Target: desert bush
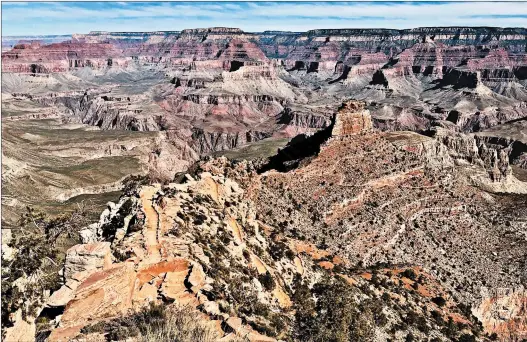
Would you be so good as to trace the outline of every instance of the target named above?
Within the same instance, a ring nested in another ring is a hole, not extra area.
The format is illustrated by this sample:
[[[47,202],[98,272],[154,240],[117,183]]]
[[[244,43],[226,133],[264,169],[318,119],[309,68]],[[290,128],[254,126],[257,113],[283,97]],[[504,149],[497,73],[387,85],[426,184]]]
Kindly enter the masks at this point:
[[[402,276],[412,280],[415,280],[417,276],[414,270],[410,269],[406,269],[405,271],[401,273]]]
[[[218,333],[209,327],[202,323],[198,312],[189,307],[178,306],[174,305],[153,304],[132,315],[123,318],[119,318],[108,321],[102,322],[83,328],[80,333],[86,334],[98,332],[104,334],[107,341],[125,340],[129,338],[133,338],[137,341],[144,342],[213,342],[219,339]]]
[[[134,194],[140,186],[149,184],[149,180],[148,177],[141,175],[130,175],[125,178],[122,182],[123,186],[123,193],[130,196]]]
[[[458,340],[460,342],[476,342],[476,340],[475,336],[468,334],[462,334]]]
[[[442,307],[446,304],[446,300],[441,296],[437,296],[439,297],[433,297],[431,301],[440,307]]]
[[[109,241],[112,241],[115,235],[117,230],[124,227],[124,220],[127,215],[131,212],[131,201],[129,198],[122,206],[118,211],[116,215],[111,218],[110,222],[105,223],[101,228],[102,234],[101,232],[102,237]]]
[[[295,312],[295,322],[294,327],[295,335],[299,336],[304,335],[312,334],[311,330],[314,327],[311,325],[316,311],[315,302],[311,291],[305,282],[304,283],[298,275],[294,278],[293,284],[294,292],[292,297],[293,301],[293,308]]]
[[[88,224],[87,213],[90,209],[89,205],[81,203],[72,212],[51,218],[41,212],[30,207],[21,215],[17,227],[12,230],[12,237],[8,244],[14,251],[13,255],[8,261],[2,257],[2,295],[1,304],[3,329],[10,325],[10,314],[20,309],[23,316],[35,316],[36,309],[40,306],[46,291],[53,291],[59,288],[62,280],[59,274],[67,248],[81,241],[78,232]],[[22,290],[15,283],[22,278],[22,283],[26,283]]]
[[[449,316],[448,321],[445,326],[442,330],[443,334],[447,336],[449,338],[453,340],[457,336],[458,332],[458,328],[456,324],[453,321],[452,317],[450,317]]]
[[[373,341],[374,331],[374,320],[372,312],[366,307],[361,310],[356,302],[354,290],[344,279],[324,277],[320,282],[315,284],[309,294],[305,284],[296,282],[293,300],[301,300],[294,305],[297,310],[295,316],[295,330],[298,340],[305,341],[325,341],[346,342],[350,341],[359,342]],[[318,299],[313,304],[313,295]]]
[[[265,274],[262,274],[258,276],[258,280],[267,291],[273,291],[276,285],[274,280],[271,274],[270,274],[268,270]]]
[[[277,241],[270,244],[270,253],[271,257],[275,260],[279,260],[285,257],[289,259],[289,260],[293,260],[295,258],[295,254],[284,242],[280,241]]]

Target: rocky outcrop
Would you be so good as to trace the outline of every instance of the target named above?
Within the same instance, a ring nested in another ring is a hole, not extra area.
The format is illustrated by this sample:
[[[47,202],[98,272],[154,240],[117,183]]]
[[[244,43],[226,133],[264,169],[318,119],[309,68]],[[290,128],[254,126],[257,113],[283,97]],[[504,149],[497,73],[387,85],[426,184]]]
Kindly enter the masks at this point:
[[[80,285],[89,275],[92,272],[109,268],[112,262],[112,256],[109,242],[96,242],[88,244],[74,246],[67,251],[63,270],[64,284],[60,289],[54,292],[46,302],[46,307],[63,307],[74,298],[74,294]]]
[[[102,129],[130,130],[135,131],[159,131],[160,127],[154,116],[141,116],[142,109],[136,109],[132,106],[126,104],[120,104],[120,99],[111,99],[106,96],[95,96],[84,94],[80,96],[72,96],[68,95],[56,97],[38,99],[40,103],[53,104],[62,108],[70,114],[71,119],[75,119],[83,123],[96,126]]]
[[[192,146],[199,154],[207,154],[212,152],[228,150],[244,145],[248,143],[255,142],[269,137],[273,134],[269,132],[248,131],[244,132],[209,132],[198,129],[194,129],[192,139],[193,139]]]
[[[436,146],[431,148],[429,152],[431,158],[442,158],[441,165],[448,165],[448,161],[443,158],[450,158],[455,163],[460,163],[464,162],[478,165],[486,169],[489,179],[495,182],[505,181],[508,177],[512,177],[508,154],[505,149],[496,149],[488,146],[480,140],[471,136],[458,133],[453,133],[447,130],[439,128],[433,128],[432,134],[436,141]],[[445,151],[442,146],[446,147]]]
[[[496,289],[492,291],[485,291],[483,300],[479,306],[475,308],[474,313],[482,323],[486,331],[490,334],[495,334],[499,336],[504,340],[519,341],[527,337],[527,291],[522,287],[509,289],[505,288]]]
[[[323,129],[331,124],[331,119],[327,116],[315,114],[309,112],[297,111],[293,110],[290,108],[286,108],[279,115],[278,123],[301,128],[310,129]]]
[[[69,279],[78,272],[91,271],[97,269],[107,268],[111,263],[111,259],[110,242],[101,242],[99,243],[95,243],[75,246],[69,249],[66,253],[66,259],[64,269],[64,276],[67,281]]]
[[[66,258],[65,273],[67,278],[79,278],[79,272],[85,276],[72,290],[58,327],[51,332],[49,341],[62,341],[70,339],[80,333],[82,327],[96,322],[126,315],[130,310],[140,308],[151,302],[168,301],[199,308],[213,320],[224,321],[236,335],[248,337],[252,341],[272,341],[276,339],[262,335],[249,326],[242,324],[240,319],[231,313],[220,310],[219,304],[208,295],[215,285],[228,279],[218,278],[218,266],[220,255],[216,255],[214,259],[208,257],[221,251],[211,250],[199,238],[200,234],[210,235],[206,240],[213,244],[226,227],[235,227],[231,256],[227,254],[222,256],[226,261],[238,254],[246,253],[253,254],[247,244],[251,243],[265,244],[265,240],[258,232],[258,224],[254,218],[254,210],[239,202],[243,192],[237,183],[223,177],[203,173],[195,180],[187,174],[188,181],[182,184],[171,184],[162,190],[159,185],[148,186],[138,190],[139,199],[126,197],[101,216],[101,222],[93,228],[99,240],[109,237],[113,239],[112,249],[113,257],[108,256],[110,242],[100,242],[74,246],[69,250]],[[259,300],[277,307],[287,304],[289,296],[282,290],[267,292],[262,290]],[[141,216],[144,223],[140,230],[127,224],[123,226],[117,223],[124,218],[119,214],[126,205],[134,217]],[[285,285],[275,270],[266,265],[264,270],[270,270],[276,277],[276,290]],[[241,232],[249,227],[255,230],[257,241]],[[112,226],[119,227],[110,237],[107,233]],[[231,330],[223,331],[218,323],[218,331],[227,336]],[[189,221],[195,210],[200,210],[204,214],[198,214]],[[126,204],[137,201],[137,206]],[[187,230],[186,237],[181,230]],[[234,271],[237,266],[231,265]],[[123,228],[123,234],[118,233]]]
[[[61,325],[66,326],[73,326],[85,323],[90,319],[97,319],[125,314],[127,309],[131,307],[131,298],[133,291],[135,279],[133,267],[133,263],[125,263],[121,265],[116,265],[105,270],[95,272],[88,276],[76,289],[74,299],[67,304],[63,315],[61,319]]]
[[[370,132],[372,129],[372,121],[368,110],[364,109],[364,102],[348,101],[340,108],[336,116],[335,123],[333,127],[332,134],[333,137],[341,137]]]
[[[514,176],[510,162],[509,149],[487,143],[478,137],[461,133],[456,133],[444,128],[434,127],[428,133],[430,137],[408,132],[390,133],[390,140],[399,147],[410,152],[418,154],[426,158],[427,162],[435,168],[450,170],[456,168],[465,169],[472,182],[478,186],[490,192],[498,193],[503,192],[524,194],[527,190],[524,184]]]

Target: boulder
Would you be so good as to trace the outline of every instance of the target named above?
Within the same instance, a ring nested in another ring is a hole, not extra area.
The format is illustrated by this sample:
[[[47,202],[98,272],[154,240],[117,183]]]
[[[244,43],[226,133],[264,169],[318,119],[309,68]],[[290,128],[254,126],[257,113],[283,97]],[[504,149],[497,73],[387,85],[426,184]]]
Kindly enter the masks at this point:
[[[71,279],[74,274],[80,272],[106,268],[111,264],[111,246],[110,242],[97,242],[93,243],[76,245],[72,247],[67,251],[65,265],[64,275],[66,280]]]
[[[197,292],[206,284],[206,275],[201,265],[199,264],[194,264],[192,268],[192,270],[188,278],[188,282],[192,285],[192,291],[196,293]]]

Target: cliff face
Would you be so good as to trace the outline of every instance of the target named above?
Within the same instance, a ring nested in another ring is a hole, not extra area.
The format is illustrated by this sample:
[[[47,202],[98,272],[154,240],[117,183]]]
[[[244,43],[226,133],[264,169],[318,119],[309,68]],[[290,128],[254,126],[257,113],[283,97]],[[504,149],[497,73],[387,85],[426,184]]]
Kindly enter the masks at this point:
[[[132,58],[126,58],[119,49],[116,49],[114,45],[105,43],[95,43],[91,44],[71,42],[65,42],[41,46],[33,43],[30,47],[25,44],[15,45],[12,50],[2,54],[2,64],[4,72],[33,73],[42,73],[63,72],[75,68],[90,67],[98,69],[110,66],[126,66]]]
[[[360,60],[361,54],[381,53],[390,58],[398,58],[399,53],[404,61],[411,52],[403,52],[408,49],[428,52],[420,53],[419,58],[429,59],[427,55],[445,54],[445,61],[456,66],[472,58],[485,58],[487,62],[496,64],[496,55],[513,55],[512,59],[524,59],[526,30],[521,28],[491,28],[436,27],[405,30],[353,29],[340,29],[312,30],[305,33],[280,32],[246,33],[239,29],[231,28],[190,29],[181,31],[124,33],[116,32],[93,32],[89,34],[73,34],[71,43],[54,44],[49,48],[38,48],[38,53],[52,59],[63,59],[59,52],[63,48],[67,48],[71,51],[83,50],[88,42],[92,52],[91,57],[102,55],[109,56],[121,53],[129,57],[135,55],[157,57],[211,59],[226,57],[233,57],[229,51],[247,46],[248,55],[243,54],[237,57],[243,59],[248,57],[259,60],[265,59],[265,55],[271,58],[279,58],[294,62],[322,62],[326,61],[352,63],[353,55]],[[18,45],[10,52],[3,55],[9,59],[20,58],[37,61],[36,55],[27,52],[23,45]],[[118,45],[119,51],[100,53],[105,44]],[[258,54],[251,56],[251,50]],[[471,62],[472,67],[479,62]]]
[[[327,91],[336,95],[336,104],[348,97],[383,104],[383,112],[371,111],[372,116],[388,127],[397,127],[409,129],[427,129],[426,125],[416,124],[396,114],[400,107],[417,108],[417,121],[446,120],[450,111],[457,111],[464,119],[456,123],[468,131],[478,131],[503,122],[525,117],[525,69],[527,62],[525,51],[525,28],[473,28],[454,27],[450,28],[421,28],[409,30],[350,29],[334,30],[314,30],[303,33],[279,32],[248,33],[232,28],[191,29],[180,32],[158,32],[122,33],[96,32],[85,35],[74,35],[70,42],[46,45],[20,44],[3,55],[4,71],[37,74],[69,71],[87,67],[96,70],[145,67],[159,68],[171,76],[176,87],[183,87],[175,93],[193,100],[215,94],[244,94],[273,95],[283,100],[305,103]],[[501,112],[487,113],[487,108],[499,107]],[[391,111],[392,117],[386,117],[386,110]]]
[[[527,293],[524,287],[512,288],[495,289],[490,291],[486,291],[485,298],[478,307],[475,308],[475,314],[483,323],[485,329],[490,333],[494,333],[506,340],[519,340],[524,339],[527,335],[527,308],[526,304],[527,298]]]

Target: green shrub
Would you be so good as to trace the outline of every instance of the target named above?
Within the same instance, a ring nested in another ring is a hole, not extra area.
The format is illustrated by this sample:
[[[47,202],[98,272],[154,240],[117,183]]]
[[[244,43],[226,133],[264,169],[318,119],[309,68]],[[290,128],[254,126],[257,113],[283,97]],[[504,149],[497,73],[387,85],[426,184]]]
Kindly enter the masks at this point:
[[[437,296],[439,297],[433,297],[431,301],[440,307],[442,307],[446,304],[446,300],[441,296]]]
[[[279,260],[285,257],[289,259],[289,260],[293,260],[295,256],[295,253],[284,243],[280,241],[278,241],[270,244],[270,250],[269,250],[271,257],[275,260]]]
[[[412,280],[415,280],[417,276],[414,270],[412,269],[406,269],[405,271],[401,273],[402,276]]]
[[[367,308],[359,310],[354,297],[354,289],[344,280],[340,278],[330,278],[325,276],[320,283],[315,284],[308,295],[306,285],[296,280],[296,288],[293,299],[301,301],[295,304],[296,311],[295,318],[295,333],[300,341],[325,341],[346,342],[350,341],[359,342],[373,341],[374,332],[374,320],[373,313]],[[317,297],[317,301],[313,304],[312,293]],[[306,305],[305,309],[302,304]]]
[[[476,342],[476,340],[475,336],[468,334],[462,334],[458,340],[458,342]]]
[[[258,277],[259,282],[260,282],[265,289],[265,290],[270,291],[274,290],[274,289],[276,285],[274,280],[271,274],[270,274],[268,270],[265,274],[260,274]]]
[[[140,342],[210,342],[217,341],[219,337],[216,331],[201,323],[198,312],[188,307],[172,306],[152,304],[141,311],[130,316],[97,323],[91,326],[84,327],[80,332],[86,334],[98,332],[104,334],[107,341],[121,341],[132,338]]]
[[[21,308],[23,317],[36,315],[35,310],[40,306],[46,291],[54,291],[61,287],[61,278],[59,274],[66,249],[80,241],[79,230],[87,225],[87,212],[91,209],[81,202],[75,211],[55,217],[49,217],[29,206],[19,219],[18,226],[12,230],[12,237],[8,244],[14,251],[13,257],[9,260],[2,259],[2,291],[1,306],[2,330],[11,324],[9,316]],[[30,283],[21,290],[15,283],[19,278],[30,279]]]
[[[132,195],[136,192],[139,187],[143,185],[148,185],[149,181],[148,177],[140,175],[131,175],[127,177],[122,181],[123,187],[123,193],[127,195]]]
[[[453,340],[457,335],[458,331],[458,328],[456,324],[454,323],[452,318],[450,317],[449,316],[448,321],[445,326],[442,330],[443,334],[447,336],[449,338]]]

